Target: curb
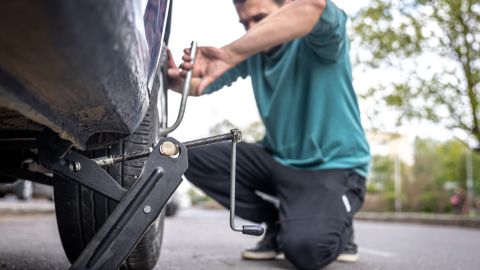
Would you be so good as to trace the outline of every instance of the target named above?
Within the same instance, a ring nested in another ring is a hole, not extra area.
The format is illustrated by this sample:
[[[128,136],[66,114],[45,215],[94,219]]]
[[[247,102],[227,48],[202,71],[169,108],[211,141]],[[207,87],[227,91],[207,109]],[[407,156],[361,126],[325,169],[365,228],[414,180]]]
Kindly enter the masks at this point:
[[[439,225],[463,227],[480,229],[480,216],[468,216],[458,215],[438,214],[414,213],[396,213],[388,212],[384,213],[366,212],[360,212],[355,215],[355,219],[365,221],[388,222],[413,223],[416,224]]]
[[[0,202],[0,216],[5,216],[34,215],[53,214],[55,210],[54,209],[54,205],[52,202],[42,201],[37,201],[33,201],[25,202]]]

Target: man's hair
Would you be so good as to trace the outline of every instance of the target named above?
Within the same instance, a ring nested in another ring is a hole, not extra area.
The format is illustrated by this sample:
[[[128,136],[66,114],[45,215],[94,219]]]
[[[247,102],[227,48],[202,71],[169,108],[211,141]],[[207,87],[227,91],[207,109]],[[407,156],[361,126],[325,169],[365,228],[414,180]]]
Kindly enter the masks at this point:
[[[285,0],[271,0],[274,1],[277,5],[281,6],[283,5]],[[236,4],[241,4],[247,1],[248,0],[233,0],[233,3]]]

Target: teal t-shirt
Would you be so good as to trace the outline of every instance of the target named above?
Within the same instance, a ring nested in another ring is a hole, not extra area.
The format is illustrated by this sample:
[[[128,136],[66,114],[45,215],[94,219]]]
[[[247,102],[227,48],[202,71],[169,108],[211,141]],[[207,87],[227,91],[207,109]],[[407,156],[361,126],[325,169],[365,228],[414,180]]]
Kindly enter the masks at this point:
[[[370,159],[369,146],[361,124],[358,103],[352,83],[352,71],[349,55],[349,43],[346,31],[347,15],[332,2],[327,0],[327,7],[309,35],[284,44],[271,55],[259,54],[253,56],[225,73],[204,91],[210,93],[232,83],[239,77],[251,76],[254,94],[260,114],[266,128],[266,134],[263,140],[264,146],[273,153],[277,161],[285,165],[303,169],[315,170],[332,169],[353,169],[362,176],[367,176]]]

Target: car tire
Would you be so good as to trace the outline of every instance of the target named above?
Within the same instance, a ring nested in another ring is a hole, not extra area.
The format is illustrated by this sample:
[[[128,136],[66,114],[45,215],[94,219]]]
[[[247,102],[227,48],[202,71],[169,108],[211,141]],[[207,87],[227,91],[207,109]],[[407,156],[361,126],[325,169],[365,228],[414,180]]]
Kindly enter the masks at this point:
[[[177,202],[175,201],[171,201],[169,202],[168,202],[165,208],[165,213],[167,217],[171,217],[175,216],[178,210],[179,206]]]
[[[55,176],[54,198],[59,232],[63,247],[70,262],[74,262],[94,235],[101,227],[115,207],[116,203],[102,195],[91,190],[77,183]],[[84,154],[93,158],[108,155],[114,155],[144,150],[152,146],[158,141],[159,120],[157,105],[157,97],[156,94],[143,121],[134,133],[117,144],[113,145],[107,149],[86,152]],[[122,266],[121,269],[136,270],[148,270],[153,269],[159,257],[163,236],[164,210],[160,216],[147,231]],[[135,160],[127,161],[117,165],[105,168],[108,172],[119,184],[128,189],[134,184],[141,173],[146,158]]]

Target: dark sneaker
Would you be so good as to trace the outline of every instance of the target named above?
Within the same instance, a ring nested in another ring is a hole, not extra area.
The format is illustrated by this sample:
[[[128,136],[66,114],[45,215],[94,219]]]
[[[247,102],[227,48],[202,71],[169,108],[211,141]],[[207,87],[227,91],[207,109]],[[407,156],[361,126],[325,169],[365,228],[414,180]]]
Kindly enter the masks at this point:
[[[340,262],[355,262],[359,260],[359,257],[357,245],[350,241],[340,253],[336,260]]]
[[[256,248],[248,249],[242,252],[242,258],[248,260],[271,260],[276,258],[281,252],[279,249],[276,237],[279,231],[280,227],[279,225],[272,225],[268,226],[264,237],[258,244],[257,242]]]

